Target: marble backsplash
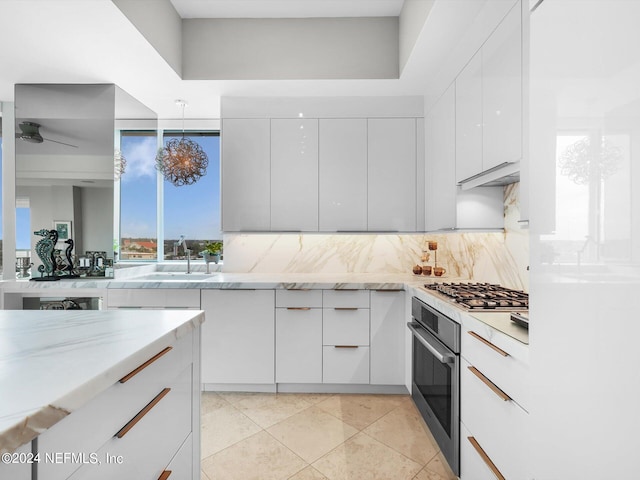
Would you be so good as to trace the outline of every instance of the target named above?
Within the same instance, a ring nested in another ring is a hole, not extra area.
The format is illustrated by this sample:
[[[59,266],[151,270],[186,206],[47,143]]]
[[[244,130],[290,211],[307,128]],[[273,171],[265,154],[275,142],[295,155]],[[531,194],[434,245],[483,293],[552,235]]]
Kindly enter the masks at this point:
[[[437,263],[447,270],[445,277],[459,277],[473,281],[499,283],[507,287],[528,290],[528,231],[518,225],[519,182],[505,187],[505,230],[500,232],[457,232],[417,234],[228,234],[224,236],[224,272],[241,273],[411,273],[413,265],[419,262],[428,240],[438,241]],[[427,264],[434,265],[433,253]]]

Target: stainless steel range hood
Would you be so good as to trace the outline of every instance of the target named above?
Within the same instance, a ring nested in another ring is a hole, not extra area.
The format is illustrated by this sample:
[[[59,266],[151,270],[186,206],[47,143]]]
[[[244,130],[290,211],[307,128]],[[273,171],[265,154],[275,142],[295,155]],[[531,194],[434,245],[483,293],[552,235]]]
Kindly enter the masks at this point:
[[[458,183],[462,190],[466,190],[480,186],[500,186],[518,182],[520,179],[520,162],[506,162],[504,163],[478,174],[463,180]]]

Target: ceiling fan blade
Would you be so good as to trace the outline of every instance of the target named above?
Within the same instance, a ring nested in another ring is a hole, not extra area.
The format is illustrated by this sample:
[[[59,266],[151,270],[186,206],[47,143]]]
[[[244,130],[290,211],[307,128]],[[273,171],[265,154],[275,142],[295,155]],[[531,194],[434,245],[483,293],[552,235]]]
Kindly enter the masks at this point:
[[[43,138],[44,140],[60,144],[68,146],[75,148],[79,148],[77,147],[79,146],[70,144],[67,143],[54,140],[44,137]]]

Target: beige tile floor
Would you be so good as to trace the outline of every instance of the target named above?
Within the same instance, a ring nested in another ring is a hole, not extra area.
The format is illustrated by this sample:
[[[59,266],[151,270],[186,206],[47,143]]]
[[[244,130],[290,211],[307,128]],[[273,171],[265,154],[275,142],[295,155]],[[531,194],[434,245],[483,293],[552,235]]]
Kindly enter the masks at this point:
[[[385,395],[262,394],[240,393],[208,393],[202,393],[202,480],[451,480],[455,479],[409,396]]]

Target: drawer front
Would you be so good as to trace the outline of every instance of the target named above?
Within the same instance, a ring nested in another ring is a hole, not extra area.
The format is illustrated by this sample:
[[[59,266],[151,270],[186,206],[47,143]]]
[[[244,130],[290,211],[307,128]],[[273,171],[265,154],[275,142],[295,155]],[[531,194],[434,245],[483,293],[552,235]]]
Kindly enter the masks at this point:
[[[481,371],[464,360],[461,363],[461,419],[472,434],[505,477],[509,479],[529,478],[527,458],[528,427],[529,415],[518,405],[513,401],[505,398],[501,392],[494,391],[488,379],[482,377]],[[468,367],[475,368],[473,371]]]
[[[369,347],[355,347],[343,348],[335,346],[323,346],[323,383],[336,384],[369,384]]]
[[[369,309],[325,309],[323,311],[323,345],[344,345],[369,346]]]
[[[200,308],[200,289],[160,289],[110,289],[108,292],[108,308]]]
[[[335,308],[336,307],[369,308],[369,290],[323,290],[323,307]]]
[[[322,383],[322,309],[294,310],[279,308],[276,311],[276,361],[275,374],[277,383]]]
[[[481,450],[482,446],[477,442],[474,447],[473,439],[475,440],[472,434],[468,431],[462,422],[460,428],[460,480],[496,480],[499,476],[493,473],[487,462],[491,462],[491,459],[479,453],[478,446]]]
[[[322,308],[322,290],[276,290],[276,307],[311,308]]]
[[[15,480],[31,480],[31,464],[26,462],[32,460],[31,453],[31,441],[11,453],[11,462],[0,461],[0,479]]]
[[[193,440],[192,435],[190,434],[171,461],[170,463],[161,474],[158,479],[162,478],[163,473],[166,480],[187,480],[200,477],[194,477],[192,472],[194,467],[193,448],[192,444]]]
[[[70,479],[79,480],[146,479],[157,479],[177,452],[191,431],[192,368],[190,364],[168,387],[170,391],[165,395],[121,438],[114,436],[96,452],[100,464],[87,464],[76,471]]]
[[[139,365],[140,370],[123,383],[118,382],[45,432],[38,437],[38,450],[42,455],[60,452],[83,452],[87,454],[95,452],[103,445],[126,423],[150,402],[154,396],[176,378],[192,361],[192,334],[187,334],[179,339],[168,351],[161,347],[156,355],[150,355],[148,359]],[[50,480],[65,479],[81,465],[73,462],[58,463],[44,462],[38,465],[39,476]],[[134,367],[130,373],[136,372]]]
[[[529,375],[528,358],[523,358],[524,356],[520,350],[527,347],[502,341],[493,330],[485,326],[477,326],[471,329],[463,328],[461,343],[462,356],[480,370],[504,391],[524,408],[527,409],[529,404]],[[503,351],[498,352],[496,348]]]

